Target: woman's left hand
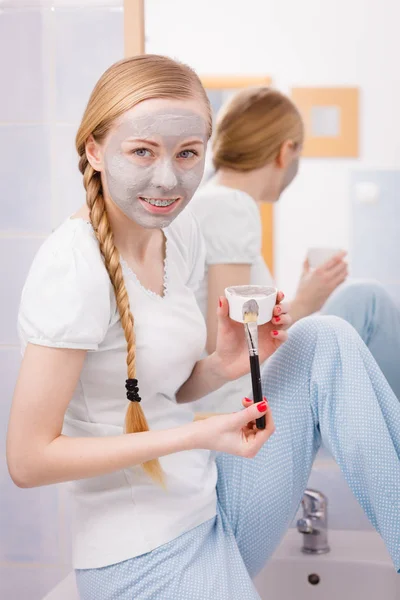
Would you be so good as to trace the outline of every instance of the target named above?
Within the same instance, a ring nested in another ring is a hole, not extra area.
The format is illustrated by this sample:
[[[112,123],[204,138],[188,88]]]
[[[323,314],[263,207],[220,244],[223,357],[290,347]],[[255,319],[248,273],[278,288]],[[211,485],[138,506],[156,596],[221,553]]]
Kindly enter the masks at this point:
[[[249,372],[249,352],[243,324],[230,319],[228,300],[222,296],[219,301],[219,307],[217,312],[218,320],[217,341],[214,357],[218,365],[219,372],[228,380],[234,380]],[[288,304],[282,303],[284,296],[283,292],[278,292],[272,320],[266,324],[258,326],[259,357],[261,363],[274,353],[288,338],[287,330],[293,321],[288,313]]]

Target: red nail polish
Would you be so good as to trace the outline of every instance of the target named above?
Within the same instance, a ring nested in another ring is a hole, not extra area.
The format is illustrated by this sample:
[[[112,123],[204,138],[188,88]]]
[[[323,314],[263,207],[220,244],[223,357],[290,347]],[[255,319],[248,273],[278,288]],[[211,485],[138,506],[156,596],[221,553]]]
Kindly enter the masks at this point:
[[[252,400],[246,397],[245,396],[245,401],[247,402],[251,402],[249,403],[254,402]]]
[[[275,316],[275,321],[278,322],[280,322],[281,318],[277,316],[276,318]]]
[[[222,302],[220,298],[219,300],[219,306],[221,309],[222,306]]]
[[[274,330],[276,331],[272,331],[272,333],[275,337],[276,336],[278,335],[278,331]]]
[[[263,397],[263,401],[268,405],[268,401],[266,397]]]
[[[257,404],[257,408],[259,412],[265,412],[267,408],[267,405],[265,401],[264,401]]]

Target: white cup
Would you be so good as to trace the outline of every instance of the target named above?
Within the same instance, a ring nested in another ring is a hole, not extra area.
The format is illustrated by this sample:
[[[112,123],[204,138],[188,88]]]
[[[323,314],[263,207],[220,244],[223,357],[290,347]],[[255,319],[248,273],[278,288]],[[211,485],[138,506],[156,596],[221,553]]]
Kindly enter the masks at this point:
[[[243,307],[246,302],[250,300],[255,300],[259,308],[258,323],[260,325],[267,323],[272,319],[274,307],[276,303],[277,289],[273,287],[249,285],[243,286],[232,286],[225,289],[225,296],[227,297],[229,305],[229,314],[230,318],[240,323],[244,323],[243,316]]]
[[[334,256],[338,254],[344,250],[339,248],[325,247],[314,247],[309,249],[307,255],[308,261],[311,268],[316,268],[321,265],[325,263]]]

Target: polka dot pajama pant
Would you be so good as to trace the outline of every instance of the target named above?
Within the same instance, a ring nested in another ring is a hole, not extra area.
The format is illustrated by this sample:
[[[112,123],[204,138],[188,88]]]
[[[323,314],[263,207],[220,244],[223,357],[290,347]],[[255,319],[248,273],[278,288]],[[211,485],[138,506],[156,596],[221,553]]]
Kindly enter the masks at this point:
[[[250,460],[225,454],[218,455],[218,504],[216,517],[151,552],[120,563],[102,568],[75,571],[81,600],[254,600],[259,598],[251,580],[270,558],[293,519],[305,490],[314,458],[322,440],[339,465],[349,485],[372,523],[383,538],[396,568],[400,570],[400,405],[365,345],[352,327],[337,317],[318,316],[302,320],[290,329],[289,340],[267,362],[262,375],[264,393],[268,397],[276,426],[276,432],[255,458]]]

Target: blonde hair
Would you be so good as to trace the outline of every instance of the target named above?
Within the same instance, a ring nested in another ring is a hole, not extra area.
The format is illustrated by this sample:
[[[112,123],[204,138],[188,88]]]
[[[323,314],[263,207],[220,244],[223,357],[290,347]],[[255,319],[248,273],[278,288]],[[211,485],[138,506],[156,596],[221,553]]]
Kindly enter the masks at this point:
[[[114,290],[121,323],[127,344],[127,379],[136,379],[136,367],[134,319],[130,309],[129,300],[123,277],[119,253],[114,244],[113,233],[109,223],[102,189],[101,174],[91,166],[86,155],[86,143],[90,135],[98,142],[102,141],[117,118],[140,102],[155,98],[186,99],[200,98],[209,114],[209,132],[211,136],[211,110],[207,96],[197,75],[187,66],[162,56],[152,55],[145,55],[119,61],[113,65],[101,76],[91,95],[76,137],[76,147],[80,158],[79,167],[82,174],[91,221]],[[129,401],[125,422],[125,432],[130,433],[147,431],[149,427],[140,403],[136,401]],[[162,470],[158,459],[147,461],[143,466],[146,472],[156,481],[163,482]]]
[[[304,135],[302,119],[297,109],[289,98],[277,91],[265,86],[242,89],[236,94],[223,106],[218,116],[212,144],[213,152],[213,162],[216,170],[222,167],[240,171],[250,171],[264,166],[275,159],[278,155],[282,145],[285,141],[290,140],[296,145],[302,145]]]

